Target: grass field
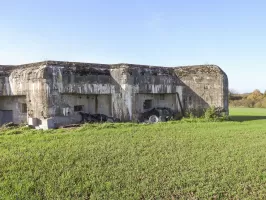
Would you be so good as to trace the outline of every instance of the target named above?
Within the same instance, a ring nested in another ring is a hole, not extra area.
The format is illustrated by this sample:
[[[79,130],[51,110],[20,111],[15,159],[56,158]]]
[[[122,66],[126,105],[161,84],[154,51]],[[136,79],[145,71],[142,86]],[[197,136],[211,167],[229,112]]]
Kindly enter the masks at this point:
[[[232,121],[226,122],[197,122],[182,121],[162,123],[152,125],[136,124],[114,124],[86,125],[80,128],[43,131],[31,130],[24,128],[8,130],[1,130],[0,137],[0,199],[150,199],[266,199],[266,109],[253,109],[235,108],[231,109]]]
[[[264,119],[266,120],[266,109],[262,108],[231,108],[230,114],[232,119],[233,120],[242,122],[245,121],[250,121]]]

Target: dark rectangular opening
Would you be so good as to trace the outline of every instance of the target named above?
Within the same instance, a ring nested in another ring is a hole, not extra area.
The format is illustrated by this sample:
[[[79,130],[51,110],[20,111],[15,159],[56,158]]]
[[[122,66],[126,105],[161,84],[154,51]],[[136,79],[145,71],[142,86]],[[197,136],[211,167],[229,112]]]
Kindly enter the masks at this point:
[[[192,97],[190,95],[188,98],[189,105],[192,105]]]
[[[84,111],[83,110],[83,105],[75,105],[74,108],[74,112]]]
[[[27,104],[25,103],[21,103],[21,113],[27,113]]]
[[[152,108],[152,100],[148,99],[150,100],[145,100],[143,105],[143,109],[146,109],[144,110]]]
[[[2,115],[0,119],[0,125],[2,125],[8,123],[13,122],[13,111],[11,110],[0,110],[0,112]]]

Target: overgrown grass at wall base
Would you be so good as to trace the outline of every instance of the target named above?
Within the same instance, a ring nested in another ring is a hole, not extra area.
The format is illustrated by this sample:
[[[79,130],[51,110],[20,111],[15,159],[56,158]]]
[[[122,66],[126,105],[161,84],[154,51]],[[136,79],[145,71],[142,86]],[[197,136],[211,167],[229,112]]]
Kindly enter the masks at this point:
[[[266,119],[263,119],[265,111],[236,110],[237,117],[246,116],[248,120],[242,122],[237,121],[214,122],[187,121],[181,120],[155,124],[134,124],[130,123],[120,124],[89,124],[78,128],[43,131],[24,128],[0,130],[0,199],[121,199],[264,199],[266,192],[266,175],[265,171],[266,155]],[[252,118],[251,114],[257,116],[258,111],[262,119]]]
[[[184,118],[183,117],[183,121],[191,120],[198,121],[225,121],[230,119],[228,115],[221,109],[218,107],[213,106],[206,109],[200,110],[191,110],[187,111]]]

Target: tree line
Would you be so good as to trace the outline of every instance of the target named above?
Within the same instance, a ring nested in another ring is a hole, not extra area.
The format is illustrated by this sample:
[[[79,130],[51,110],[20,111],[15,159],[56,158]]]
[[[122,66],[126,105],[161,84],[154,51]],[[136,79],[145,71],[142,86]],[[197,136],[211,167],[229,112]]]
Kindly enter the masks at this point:
[[[266,90],[263,94],[260,90],[257,89],[252,92],[253,93],[243,94],[239,94],[233,90],[230,90],[229,93],[229,103],[231,107],[240,107],[259,108],[266,108]]]

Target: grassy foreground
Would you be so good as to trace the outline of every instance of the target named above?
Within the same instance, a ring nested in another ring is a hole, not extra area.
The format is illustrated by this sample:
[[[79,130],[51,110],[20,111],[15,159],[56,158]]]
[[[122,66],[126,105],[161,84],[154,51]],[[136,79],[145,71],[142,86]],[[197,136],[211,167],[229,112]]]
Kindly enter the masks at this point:
[[[152,125],[134,124],[113,124],[87,125],[80,128],[43,131],[29,130],[24,128],[9,130],[1,130],[0,135],[0,199],[212,199],[266,199],[266,118],[266,109],[232,109],[233,121],[227,122],[192,122],[184,121],[164,123]]]

